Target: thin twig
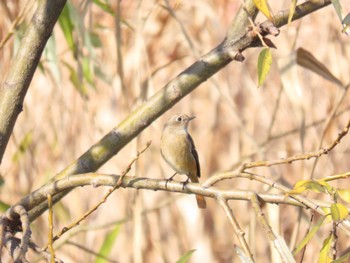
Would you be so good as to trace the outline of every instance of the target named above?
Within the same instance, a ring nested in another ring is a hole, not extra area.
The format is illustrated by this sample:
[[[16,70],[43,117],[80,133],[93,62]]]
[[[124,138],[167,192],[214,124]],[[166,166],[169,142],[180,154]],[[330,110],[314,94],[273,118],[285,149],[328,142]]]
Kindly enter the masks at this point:
[[[47,196],[48,204],[48,211],[49,209],[48,218],[49,227],[48,240],[48,248],[50,252],[50,257],[51,263],[55,262],[55,254],[53,246],[53,216],[52,201],[52,197],[49,193]]]
[[[332,122],[335,118],[338,110],[340,106],[346,97],[347,94],[350,86],[350,83],[345,86],[344,90],[335,106],[327,119],[319,144],[319,148],[322,146],[323,142]],[[316,167],[318,162],[318,158],[316,158],[313,165],[310,175],[309,179],[313,178]]]
[[[250,250],[249,246],[244,236],[245,236],[245,232],[241,229],[234,215],[232,210],[228,204],[226,199],[220,196],[218,196],[217,200],[218,202],[224,210],[237,236],[241,245],[242,246],[246,256],[253,262],[254,262],[253,255]]]
[[[74,222],[73,222],[68,226],[61,229],[59,233],[55,235],[52,239],[52,244],[56,241],[65,233],[78,225],[84,220],[91,214],[97,210],[102,204],[106,202],[108,198],[116,189],[120,187],[123,182],[123,179],[128,172],[130,171],[132,166],[142,153],[151,145],[151,141],[149,141],[144,148],[139,151],[138,152],[136,157],[132,160],[119,178],[117,182],[114,186],[113,188],[109,189],[109,190],[101,200],[92,208],[88,211],[81,217]],[[49,243],[44,249],[45,250],[49,247]]]
[[[323,155],[327,154],[335,148],[340,142],[343,137],[348,133],[350,126],[350,118],[345,128],[339,133],[337,137],[332,143],[325,147],[320,149],[317,151],[300,154],[295,155],[290,157],[274,160],[261,161],[248,163],[243,164],[242,168],[242,172],[248,169],[259,167],[268,167],[276,165],[285,164],[291,164],[292,162],[304,160],[308,160],[312,158],[317,158]]]

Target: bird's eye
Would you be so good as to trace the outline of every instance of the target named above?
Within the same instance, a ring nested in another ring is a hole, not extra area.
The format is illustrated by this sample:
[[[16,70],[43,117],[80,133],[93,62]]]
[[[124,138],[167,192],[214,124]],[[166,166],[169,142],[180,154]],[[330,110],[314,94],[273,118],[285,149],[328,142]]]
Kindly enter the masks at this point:
[[[176,119],[176,121],[181,122],[183,120],[181,116],[178,116]]]

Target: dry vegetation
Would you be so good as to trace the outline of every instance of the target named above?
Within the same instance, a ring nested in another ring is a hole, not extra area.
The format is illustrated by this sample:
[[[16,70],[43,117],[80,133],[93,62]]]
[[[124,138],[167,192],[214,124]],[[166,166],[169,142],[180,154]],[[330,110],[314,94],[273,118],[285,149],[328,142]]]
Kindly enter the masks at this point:
[[[59,25],[54,28],[59,76],[50,62],[48,55],[44,54],[41,61],[43,70],[37,70],[25,99],[24,110],[18,119],[1,165],[1,175],[6,183],[0,187],[1,201],[11,205],[40,186],[71,163],[127,116],[134,109],[197,59],[219,44],[225,36],[228,27],[242,1],[121,1],[121,22],[89,1],[71,1],[84,19],[83,30],[97,33],[102,46],[90,49],[84,45],[82,36],[75,32],[75,41],[82,55],[92,58],[97,68],[105,75],[102,79],[95,71],[92,86],[80,76],[86,90],[81,93],[73,84],[66,64],[70,65],[79,73],[77,61],[69,48]],[[300,46],[309,51],[345,84],[349,82],[349,39],[341,32],[341,26],[331,5],[280,29],[280,36],[271,38],[277,48],[273,52],[272,68],[263,87],[257,88],[257,60],[260,49],[247,49],[244,63],[233,62],[200,86],[147,128],[141,134],[101,168],[99,172],[120,174],[147,141],[152,140],[152,144],[140,157],[128,175],[137,177],[168,178],[173,172],[160,157],[159,144],[163,124],[173,113],[185,113],[198,116],[189,127],[199,154],[202,171],[201,183],[216,173],[234,170],[242,162],[279,159],[306,152],[312,152],[332,143],[349,120],[349,96],[344,89],[305,68],[293,64],[288,72],[282,72],[281,66]],[[214,199],[207,198],[208,209],[202,211],[197,209],[194,196],[163,191],[122,189],[115,191],[101,207],[74,229],[57,240],[56,256],[66,262],[93,262],[107,234],[119,224],[119,233],[109,256],[109,262],[174,262],[191,249],[196,249],[189,262],[239,262],[233,246],[239,242],[222,208]],[[320,178],[349,171],[349,134],[330,153],[319,158],[268,167],[259,167],[249,170],[289,187],[301,179]],[[315,223],[319,216],[313,212],[288,205],[267,205],[263,209],[276,234],[283,237],[292,250],[309,230],[311,217]],[[250,202],[231,199],[229,203],[247,239],[256,262],[270,262],[279,256],[271,245]],[[108,188],[83,187],[73,191],[54,207],[54,233],[80,217],[100,200]],[[31,0],[15,33],[0,51],[1,81],[3,81],[23,30],[30,19],[36,2]],[[28,3],[16,0],[1,4],[0,39],[4,39],[11,29],[11,25]],[[256,181],[239,178],[219,182],[216,187],[229,190],[245,189],[263,193],[280,193],[272,188]],[[333,226],[329,223],[325,225],[309,243],[305,252],[304,262],[316,262],[323,241]],[[38,245],[43,246],[47,243],[48,222],[46,213],[32,224],[33,238]],[[346,232],[339,231],[338,254],[350,247]],[[272,8],[276,13],[289,7],[289,1],[274,1]],[[339,180],[331,183],[334,187],[349,188],[348,180]],[[328,195],[307,193],[305,196],[331,201]],[[123,65],[123,76],[118,68],[117,48],[122,56],[118,62]],[[256,21],[262,23],[266,19],[260,14]],[[118,37],[116,33],[119,21],[121,30]],[[118,7],[114,1],[110,1],[114,10]],[[28,256],[33,261],[37,255]]]

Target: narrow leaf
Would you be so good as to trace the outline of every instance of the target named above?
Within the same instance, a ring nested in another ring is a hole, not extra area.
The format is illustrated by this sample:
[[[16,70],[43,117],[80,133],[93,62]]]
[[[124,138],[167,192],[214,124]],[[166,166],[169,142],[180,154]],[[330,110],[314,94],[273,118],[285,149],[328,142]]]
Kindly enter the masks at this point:
[[[111,251],[117,237],[118,237],[120,230],[120,224],[117,224],[113,230],[107,235],[99,251],[98,256],[96,259],[95,263],[105,263],[109,262],[107,259]]]
[[[260,53],[258,59],[258,85],[259,87],[262,85],[265,80],[268,73],[269,73],[272,62],[272,57],[271,52],[269,48],[264,48]]]
[[[332,257],[331,259],[330,254],[331,244],[333,240],[333,235],[330,235],[329,237],[324,240],[322,248],[320,252],[319,258],[318,259],[318,263],[331,263],[332,261]]]
[[[295,10],[297,3],[298,0],[292,0],[290,6],[289,14],[288,19],[288,26],[289,26],[291,22],[295,12]]]
[[[267,0],[254,0],[254,3],[255,5],[259,10],[260,11],[271,21],[273,20],[271,13],[270,15],[270,10]]]
[[[346,202],[350,204],[350,190],[343,189],[339,189],[338,191],[337,189],[337,192],[342,199]]]
[[[332,0],[332,4],[337,14],[340,21],[342,21],[343,16],[343,12],[341,4],[340,5],[339,0]]]
[[[337,259],[333,261],[331,262],[333,263],[340,263],[349,262],[350,252],[349,252],[347,253],[346,253]]]
[[[302,250],[313,237],[315,235],[322,225],[327,216],[321,216],[318,220],[314,226],[312,226],[312,227],[308,233],[294,250],[293,253],[294,256]]]
[[[348,211],[346,206],[342,204],[338,203],[334,203],[336,204],[332,204],[330,208],[331,210],[331,214],[333,222],[334,221],[341,221],[345,219],[348,215]]]
[[[296,183],[293,189],[294,190],[289,191],[288,194],[299,194],[307,190],[312,190],[316,192],[323,193],[327,191],[327,188],[320,183],[320,182],[312,180],[301,180]]]
[[[17,162],[23,155],[28,149],[29,147],[32,143],[32,131],[28,131],[30,132],[27,132],[21,141],[15,153],[12,158],[13,161]]]
[[[92,1],[103,10],[110,14],[114,16],[115,14],[115,13],[112,7],[105,1],[97,0]]]
[[[80,80],[76,71],[72,66],[67,63],[63,61],[63,65],[66,66],[70,73],[70,80],[74,86],[77,91],[84,97],[88,96],[87,95],[87,89],[85,84],[81,81]]]
[[[75,53],[76,49],[75,43],[74,42],[73,35],[74,25],[71,19],[69,12],[69,8],[68,6],[72,4],[69,2],[67,2],[67,3],[63,9],[59,18],[59,24],[62,30],[68,45],[71,50]]]
[[[302,48],[298,48],[297,51],[297,64],[312,71],[317,74],[330,81],[342,87],[343,86],[342,82],[331,73],[326,66],[317,59],[308,51]]]
[[[188,262],[188,261],[192,255],[196,250],[194,249],[192,250],[190,250],[183,255],[182,255],[178,261],[175,262],[177,263],[184,263]]]

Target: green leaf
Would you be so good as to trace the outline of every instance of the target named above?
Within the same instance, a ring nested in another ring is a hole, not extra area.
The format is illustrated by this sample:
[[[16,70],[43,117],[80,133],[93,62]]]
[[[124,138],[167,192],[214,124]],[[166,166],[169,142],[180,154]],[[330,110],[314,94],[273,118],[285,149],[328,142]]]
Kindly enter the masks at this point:
[[[67,63],[63,61],[63,65],[66,66],[70,73],[70,80],[76,89],[83,97],[87,97],[87,89],[85,84],[80,80],[78,75],[76,71],[72,66]]]
[[[98,48],[102,47],[102,43],[100,38],[98,34],[94,32],[90,32],[90,35],[91,43],[94,48]]]
[[[260,10],[258,11],[261,11],[271,22],[273,19],[270,13],[270,10],[267,0],[254,0],[254,2],[255,6]]]
[[[8,204],[3,202],[3,201],[0,200],[0,212],[4,213],[12,206]]]
[[[343,199],[345,202],[350,203],[350,190],[342,189],[338,189],[337,192],[341,199]]]
[[[332,220],[335,221],[341,221],[345,219],[348,215],[348,210],[346,206],[342,204],[338,203],[334,203],[336,204],[332,204],[330,208],[331,212]]]
[[[112,8],[107,2],[108,1],[104,1],[104,2],[100,0],[94,0],[94,4],[95,4],[101,8],[101,9],[114,16],[115,14],[114,10]]]
[[[269,73],[272,62],[272,57],[271,53],[270,48],[265,48],[260,52],[258,60],[258,85],[259,87],[262,85],[265,80],[268,73]]]
[[[308,233],[294,250],[293,253],[294,256],[302,250],[313,237],[315,235],[322,225],[327,216],[325,215],[326,216],[321,216],[318,220],[314,226],[312,226],[312,227]]]
[[[329,237],[324,240],[322,248],[320,252],[319,258],[318,259],[318,263],[331,263],[332,261],[332,257],[330,257],[330,254],[331,244],[333,240],[333,235],[330,235]]]
[[[70,4],[72,3],[68,2],[67,3],[63,9],[60,16],[58,21],[60,26],[62,30],[66,40],[69,47],[73,52],[74,53],[76,53],[76,47],[74,42],[73,35],[74,25],[71,19],[69,7]]]
[[[5,182],[4,178],[1,174],[0,172],[0,187],[2,187],[5,183]]]
[[[180,259],[175,262],[177,263],[184,263],[188,262],[188,261],[192,255],[196,250],[194,249],[192,250],[190,250],[180,257]]]
[[[113,230],[107,235],[105,240],[102,245],[99,251],[98,256],[96,259],[95,263],[107,263],[109,262],[107,259],[111,251],[117,237],[118,237],[120,230],[120,224],[117,224]]]
[[[28,131],[30,132],[27,132],[21,141],[17,149],[15,154],[13,155],[12,160],[16,162],[19,160],[28,149],[29,147],[32,143],[32,131]]]
[[[93,75],[94,75],[92,70],[91,67],[91,61],[89,57],[85,56],[83,59],[82,64],[83,74],[88,83],[93,86],[94,84],[93,79],[94,79]]]

